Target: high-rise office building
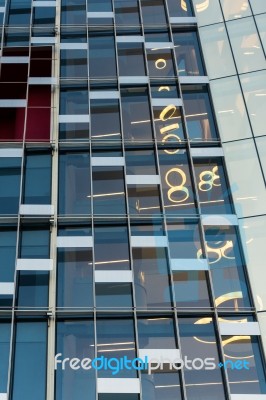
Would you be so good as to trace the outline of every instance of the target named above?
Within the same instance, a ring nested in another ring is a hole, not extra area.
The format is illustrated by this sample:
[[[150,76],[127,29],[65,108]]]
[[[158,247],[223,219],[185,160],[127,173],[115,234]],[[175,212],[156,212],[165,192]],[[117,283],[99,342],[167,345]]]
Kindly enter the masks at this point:
[[[1,51],[0,56],[0,400],[266,400],[265,364],[266,308],[264,253],[266,208],[265,180],[266,172],[265,130],[266,70],[265,49],[266,1],[260,0],[0,0]]]

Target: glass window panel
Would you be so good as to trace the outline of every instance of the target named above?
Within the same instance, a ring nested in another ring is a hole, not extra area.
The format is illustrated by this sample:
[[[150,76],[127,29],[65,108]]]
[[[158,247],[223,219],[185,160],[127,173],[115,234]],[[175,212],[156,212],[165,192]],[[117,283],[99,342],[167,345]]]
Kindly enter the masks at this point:
[[[171,17],[188,17],[193,16],[193,11],[192,7],[191,0],[167,0],[168,8],[170,16]]]
[[[194,7],[195,12],[199,26],[201,26],[208,25],[224,21],[223,20],[223,18],[220,6],[219,0],[210,0],[212,1],[206,0],[192,0]]]
[[[96,323],[97,337],[97,357],[104,357],[108,359],[115,357],[119,358],[119,359],[125,356],[132,361],[136,356],[136,351],[134,322],[133,319],[125,318],[109,318],[104,319],[98,318]],[[136,370],[121,369],[116,375],[116,371],[100,369],[98,372],[98,378],[136,378]]]
[[[86,24],[87,20],[86,9],[86,0],[62,0],[61,7],[61,24],[64,25],[77,25]]]
[[[118,52],[119,74],[121,76],[142,76],[146,75],[143,44],[139,43],[118,43]]]
[[[126,160],[126,169],[127,175],[156,175],[157,171],[154,150],[126,150],[125,156]]]
[[[147,400],[158,400],[162,399],[173,400],[182,400],[181,390],[180,383],[180,378],[178,373],[171,372],[160,372],[156,371],[156,373],[149,375],[143,372],[142,372],[141,376],[142,392],[142,396]]]
[[[60,123],[59,126],[59,133],[60,141],[65,140],[71,139],[71,141],[80,139],[81,140],[83,139],[88,140],[89,138],[89,123],[70,123],[66,124]]]
[[[161,208],[160,193],[158,185],[128,185],[128,196],[129,212],[134,215],[157,214],[161,212]]]
[[[96,308],[113,309],[119,309],[132,308],[133,304],[132,293],[132,287],[131,283],[96,283],[96,289],[95,287],[96,295]]]
[[[59,214],[89,214],[91,201],[90,194],[90,159],[88,153],[68,152],[62,154],[61,152],[59,164]]]
[[[88,319],[78,320],[71,320],[59,321],[57,324],[57,331],[56,348],[57,354],[61,353],[62,355],[61,360],[68,357],[71,358],[78,358],[81,360],[85,358],[93,359],[95,355],[94,326],[93,321]],[[95,398],[95,394],[96,390],[95,385],[95,370],[92,368],[88,370],[81,369],[75,370],[70,368],[69,363],[66,363],[65,370],[62,370],[62,364],[59,364],[56,373],[56,400],[68,400],[76,398],[80,400],[87,400],[88,397]]]
[[[265,135],[265,120],[266,98],[266,70],[240,76],[241,85],[243,90],[251,122],[253,131],[255,136]]]
[[[123,168],[119,167],[94,167],[92,172],[93,182],[93,208],[94,214],[125,214],[125,196],[124,177]]]
[[[154,317],[148,318],[139,318],[137,323],[138,327],[139,343],[139,349],[177,349],[177,344],[175,334],[175,328],[174,321],[172,317],[160,317],[162,318]]]
[[[255,17],[256,24],[258,29],[261,40],[264,48],[264,52],[266,52],[266,12],[265,14],[259,15]]]
[[[49,271],[18,271],[18,286],[17,303],[19,307],[46,307],[48,304],[48,295],[49,275]],[[19,256],[20,258],[29,259],[49,259],[49,249],[50,233],[49,229],[37,230],[28,230],[24,229],[21,233],[20,251]]]
[[[262,0],[252,0],[250,1],[251,7],[252,9],[254,14],[262,13],[266,12],[266,3]]]
[[[239,81],[235,76],[211,81],[211,89],[217,121],[221,138],[224,142],[247,138],[252,136],[252,134],[243,97],[240,86]]]
[[[92,231],[91,226],[89,222],[78,221],[77,220],[75,224],[71,224],[71,223],[66,221],[67,226],[65,226],[61,223],[58,228],[58,236],[90,236],[92,235]]]
[[[144,26],[145,40],[145,42],[164,42],[162,43],[168,42],[166,43],[171,42],[170,33],[168,27],[163,25],[163,26],[158,25],[154,27],[154,26],[150,25],[152,26]]]
[[[175,52],[178,70],[179,75],[183,76],[184,75],[205,75],[205,73],[202,62],[199,43],[197,33],[192,31],[190,32],[186,31],[182,32],[174,32],[173,36],[175,48]]]
[[[257,148],[259,154],[260,160],[261,163],[264,176],[266,176],[266,137],[264,136],[265,137],[256,138],[256,142]]]
[[[258,310],[261,311],[266,309],[266,296],[265,285],[263,277],[265,272],[264,262],[265,246],[265,238],[266,216],[261,216],[257,217],[247,218],[240,219],[240,230],[245,257],[252,288],[254,301]]]
[[[135,285],[136,304],[138,308],[147,309],[159,308],[161,309],[165,308],[170,309],[172,304],[170,289],[170,275],[166,251],[164,248],[133,248],[134,281]]]
[[[121,89],[122,114],[123,128],[124,136],[125,140],[133,141],[152,140],[153,136],[152,129],[150,108],[148,94],[148,89],[145,87],[134,87]]]
[[[167,22],[165,9],[164,2],[163,0],[141,0],[141,4],[143,20],[144,25],[166,25]]]
[[[200,35],[204,57],[209,77],[213,79],[236,74],[235,66],[228,38],[224,24],[215,24],[200,29]],[[215,57],[213,56],[215,53]]]
[[[91,100],[90,104],[91,106],[91,135],[92,139],[103,140],[117,140],[121,138],[120,112],[119,107],[119,101],[114,99],[104,100]]]
[[[94,227],[94,245],[95,267],[96,270],[119,270],[130,269],[128,229],[126,225],[120,224],[114,226],[104,225],[98,225]]]
[[[253,71],[265,68],[265,57],[261,47],[261,44],[254,21],[255,20],[251,17],[250,17],[236,21],[227,22],[227,27],[237,67],[239,73],[244,73]]]
[[[110,32],[106,31],[102,31],[94,33],[90,33],[89,38],[89,74],[90,78],[102,78],[113,77],[117,76],[116,65],[115,46],[114,35],[113,31]]]
[[[112,10],[112,0],[87,0],[88,10],[90,12],[111,12]]]
[[[9,362],[10,342],[11,326],[10,322],[9,322],[5,320],[0,320],[0,352],[1,356],[0,371],[0,393],[7,393],[8,371]]]
[[[61,43],[87,43],[87,31],[85,27],[78,25],[70,26],[66,26],[62,25],[61,28]]]
[[[174,155],[174,150],[159,150],[159,161],[161,174],[164,203],[164,209],[167,214],[194,214],[196,211],[194,199],[194,192],[192,186],[188,161],[186,150],[182,149],[176,149]]]
[[[139,400],[140,398],[141,397],[137,394],[117,394],[118,393],[112,394],[105,394],[101,393],[99,394],[98,395],[98,400]]]
[[[51,204],[51,158],[50,154],[42,154],[36,153],[32,154],[28,153],[26,156],[25,170],[24,195],[23,204]]]
[[[168,98],[172,99],[180,96],[177,85],[175,80],[163,81],[159,85],[156,80],[153,81],[151,81],[151,94],[152,98]]]
[[[213,159],[203,160],[194,160],[194,167],[200,203],[201,211],[204,214],[224,214],[233,212],[230,187],[226,179],[222,159],[214,158]]]
[[[21,398],[32,400],[46,400],[46,377],[47,371],[46,367],[47,345],[47,323],[45,322],[31,320],[33,321],[23,321],[17,322],[16,329],[14,356],[13,388],[12,393],[12,400],[21,400]]]
[[[115,11],[115,20],[117,25],[127,25],[125,26],[139,25],[140,23],[139,9],[138,2],[137,0],[116,0],[114,1]]]
[[[178,259],[196,259],[198,251],[202,248],[201,245],[201,241],[199,229],[199,224],[197,220],[189,220],[189,222],[185,220],[172,220],[168,219],[167,224],[167,230],[170,250],[171,258]]]
[[[87,50],[71,50],[61,50],[60,57],[60,76],[66,78],[88,78],[87,55]]]
[[[256,215],[265,214],[266,210],[266,199],[265,186],[260,167],[257,153],[252,139],[246,139],[248,140],[229,143],[224,144],[225,157],[227,169],[231,184],[231,191],[233,195],[236,211],[239,217],[253,216]]]
[[[86,82],[82,83],[77,82],[72,84],[62,84],[60,90],[60,111],[59,109],[60,114],[88,114],[89,109],[88,102],[88,88]]]
[[[238,238],[234,227],[205,227],[206,250],[211,270],[216,306],[220,309],[232,309],[238,312],[239,308],[250,307],[250,302],[246,278],[246,274],[245,265],[241,255]],[[199,252],[197,257],[201,258],[201,252]]]
[[[23,25],[28,25],[30,24],[31,14],[31,0],[11,0],[9,5],[8,20],[8,25],[18,26]]]
[[[251,14],[251,10],[249,4],[247,0],[234,0],[233,2],[230,0],[221,0],[221,4],[224,15],[225,20],[235,19],[243,17],[250,16]]]
[[[58,262],[57,295],[57,307],[93,307],[93,288],[92,255],[91,249],[75,248],[69,249],[58,249]]]
[[[163,221],[159,218],[157,219],[158,218],[149,217],[149,219],[147,220],[140,218],[142,219],[132,219],[130,223],[131,235],[134,236],[165,236],[165,232],[164,225]]]
[[[190,140],[197,141],[199,140],[204,141],[208,141],[217,140],[218,135],[217,133],[209,95],[207,87],[190,85],[191,86],[183,86],[182,88],[186,118]]]
[[[166,48],[158,48],[154,49],[148,49],[146,50],[148,63],[149,75],[156,78],[159,77],[173,77],[176,75],[174,67],[173,58],[173,52],[170,50]]]
[[[229,380],[230,392],[232,393],[248,395],[263,394],[266,394],[266,384],[262,358],[261,357],[261,351],[257,336],[253,336],[222,336],[223,347],[227,372]],[[235,368],[233,364],[234,360],[241,360],[243,364],[248,363],[248,367],[239,369]]]
[[[14,282],[14,275],[16,255],[16,248],[17,232],[15,228],[1,228],[0,233],[0,261],[1,259],[0,268],[0,282]]]
[[[18,214],[20,188],[21,161],[21,158],[2,158],[1,156],[0,161],[0,214]]]
[[[171,100],[169,98],[169,105],[165,106],[154,106],[153,108],[155,127],[157,140],[163,144],[173,145],[178,143],[184,140],[184,133],[183,120],[181,108],[171,104]],[[178,151],[174,148],[173,150],[169,150],[170,154],[174,154]],[[165,152],[169,152],[166,149]]]
[[[189,400],[209,399],[222,400],[226,399],[223,383],[221,369],[218,365],[219,361],[219,355],[217,347],[217,339],[214,326],[213,319],[199,316],[198,318],[192,317],[188,318],[184,317],[179,317],[179,328],[181,345],[182,357],[186,356],[189,360],[210,358],[214,358],[216,366],[215,369],[208,370],[204,368],[195,370],[191,366],[189,369],[185,368],[184,373],[186,385],[186,390]],[[200,364],[196,363],[194,364],[198,366]]]
[[[33,7],[33,24],[36,25],[48,25],[53,26],[55,24],[56,8],[54,7]]]
[[[183,270],[179,271],[173,271],[173,280],[175,295],[176,306],[179,308],[193,308],[197,309],[201,308],[210,308],[210,302],[208,290],[207,277],[207,273],[204,271],[192,271]]]

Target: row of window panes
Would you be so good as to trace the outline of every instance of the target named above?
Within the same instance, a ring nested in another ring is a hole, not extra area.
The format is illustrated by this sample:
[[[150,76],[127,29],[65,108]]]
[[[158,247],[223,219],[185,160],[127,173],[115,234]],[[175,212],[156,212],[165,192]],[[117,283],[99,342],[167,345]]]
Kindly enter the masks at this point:
[[[56,7],[33,7],[33,13],[31,21],[31,0],[24,0],[23,5],[15,0],[11,0],[7,12],[6,23],[11,26],[29,25],[31,23],[34,25],[55,25]],[[63,0],[61,4],[61,25],[83,25],[87,23],[87,11],[92,13],[109,12],[113,11],[111,0],[100,1],[90,0],[78,0],[73,1]],[[127,25],[136,25],[140,24],[140,13],[138,0],[114,0],[114,15],[116,24]],[[140,4],[142,12],[142,16],[144,24],[167,24],[166,9],[166,5],[164,0],[141,0]],[[170,17],[185,17],[193,15],[192,7],[189,0],[184,0],[180,2],[177,0],[167,0],[167,4]],[[88,18],[97,24],[106,22],[109,18]]]
[[[63,215],[89,215],[91,211],[91,203],[93,203],[93,214],[126,214],[126,200],[124,168],[119,166],[99,167],[90,166],[90,157],[89,152],[68,152],[61,153],[59,163],[59,213]],[[197,214],[195,195],[186,149],[176,147],[158,151],[159,159],[159,166],[156,165],[154,150],[126,150],[125,154],[126,170],[126,176],[135,176],[157,175],[160,170],[164,206],[164,211],[168,214]],[[218,157],[206,160],[194,161],[194,168],[202,213],[223,214],[233,212],[230,197],[230,192],[227,186],[222,160]],[[25,159],[22,204],[51,204],[51,155],[44,153],[28,153]],[[21,170],[21,158],[0,158],[0,185],[5,188],[5,192],[0,195],[0,214],[17,214],[19,205]],[[158,183],[145,184],[141,183],[127,184],[129,208],[128,213],[133,215],[158,214],[162,212],[162,205],[159,187]],[[114,152],[103,152],[91,153],[97,157],[115,156],[122,156],[120,151]],[[92,172],[92,193],[90,176]]]
[[[238,393],[266,394],[266,387],[259,338],[255,336],[236,340],[234,336],[223,336],[220,344],[212,315],[190,316],[178,316],[180,344],[177,343],[175,323],[172,315],[160,317],[138,317],[137,324],[139,349],[181,349],[183,359],[187,356],[187,360],[213,358],[216,366],[214,369],[197,369],[197,374],[190,368],[184,369],[184,377],[181,378],[180,371],[170,370],[167,366],[148,375],[146,370],[138,371],[131,369],[116,369],[113,362],[113,369],[100,369],[96,372],[93,368],[85,371],[81,368],[79,370],[70,368],[68,359],[63,370],[62,363],[58,363],[55,373],[55,400],[64,400],[78,395],[79,400],[86,400],[88,395],[96,399],[96,376],[100,378],[135,378],[140,375],[142,390],[142,398],[152,400],[162,396],[182,400],[182,386],[185,385],[189,400],[197,400],[199,396],[221,400],[226,399],[222,373],[218,365],[221,360],[218,347],[222,346],[227,363],[241,355],[242,359],[249,363],[249,368],[239,370],[238,368],[227,368],[230,390],[231,394]],[[57,325],[55,354],[59,354],[58,360],[62,362],[64,358],[93,359],[97,356],[109,360],[115,357],[119,358],[127,357],[130,361],[137,357],[134,321],[132,317],[118,318],[112,315],[108,318],[98,315],[96,326],[97,335],[95,336],[93,319],[74,319],[58,320]],[[47,322],[36,319],[20,319],[16,321],[12,362],[13,366],[12,373],[13,377],[11,395],[12,400],[19,400],[23,397],[29,400],[46,400],[47,332]],[[3,394],[7,391],[7,384],[10,344],[11,323],[6,319],[0,325],[0,339],[2,375],[0,386]],[[139,399],[139,395],[120,394],[115,397],[121,400]],[[108,395],[99,394],[98,399],[103,400],[109,399]],[[245,321],[253,317],[242,316]],[[97,336],[97,352],[94,350]]]
[[[179,222],[168,221],[167,226],[170,255],[165,247],[132,247],[132,254],[136,306],[140,309],[169,309],[173,306],[172,288],[175,294],[175,306],[179,308],[209,308],[213,306],[209,291],[208,273],[202,271],[182,269],[182,260],[190,260],[192,266],[205,257],[201,243],[198,225],[196,221],[188,223],[184,220]],[[57,306],[67,308],[89,308],[94,306],[93,269],[97,271],[113,271],[129,270],[131,257],[129,247],[129,238],[127,225],[120,223],[108,225],[103,223],[94,227],[94,260],[91,248],[59,248],[58,253]],[[214,227],[205,227],[206,253],[210,266],[216,306],[220,309],[238,310],[251,305],[246,280],[244,266],[235,229],[231,227],[218,228]],[[18,287],[16,306],[21,307],[48,307],[48,297],[49,271],[17,271]],[[48,226],[34,228],[21,228],[18,258],[27,259],[49,259],[50,232]],[[96,306],[100,308],[133,308],[132,285],[129,283],[116,283],[95,283]],[[1,243],[0,250],[2,262],[0,273],[0,282],[13,282],[16,253],[16,241],[17,231],[10,228],[0,230]],[[153,223],[131,223],[131,236],[138,237],[155,236],[160,240],[159,236],[164,236],[164,230],[160,220]],[[91,226],[59,226],[59,236],[91,235]],[[12,303],[12,296],[1,295],[1,307],[10,307]],[[171,270],[170,265],[179,259],[180,270]],[[171,284],[173,279],[173,289]]]

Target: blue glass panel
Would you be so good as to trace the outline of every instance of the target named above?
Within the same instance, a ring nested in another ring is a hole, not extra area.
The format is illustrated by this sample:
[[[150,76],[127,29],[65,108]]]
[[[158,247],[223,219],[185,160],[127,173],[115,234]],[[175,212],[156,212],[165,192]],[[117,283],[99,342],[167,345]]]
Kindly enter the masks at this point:
[[[17,234],[16,230],[0,230],[0,258],[1,262],[0,267],[0,282],[12,282],[14,279],[15,260],[16,256],[16,242]]]
[[[24,204],[51,204],[51,156],[48,154],[40,154],[36,153],[34,154],[28,154],[26,158],[25,171],[24,198]]]
[[[3,321],[4,322],[0,321],[0,352],[1,356],[0,369],[0,393],[6,393],[7,391],[8,368],[9,362],[10,340],[11,324]]]
[[[19,400],[23,399],[32,400],[46,400],[46,362],[47,340],[47,322],[20,321],[22,322],[17,322],[14,355],[14,366],[13,385],[12,400]]]
[[[1,190],[0,195],[0,214],[17,214],[18,212],[19,201],[20,185],[21,163],[21,158],[0,158],[0,186]]]
[[[78,358],[81,360],[85,358],[93,359],[95,354],[94,337],[94,328],[93,321],[85,320],[65,320],[67,321],[57,323],[57,343],[56,354],[62,353],[61,360],[68,357],[71,358]],[[92,368],[88,370],[81,369],[75,370],[71,369],[68,362],[66,363],[65,370],[62,369],[62,364],[58,364],[56,372],[56,400],[70,400],[75,399],[82,400],[95,399],[95,370]]]

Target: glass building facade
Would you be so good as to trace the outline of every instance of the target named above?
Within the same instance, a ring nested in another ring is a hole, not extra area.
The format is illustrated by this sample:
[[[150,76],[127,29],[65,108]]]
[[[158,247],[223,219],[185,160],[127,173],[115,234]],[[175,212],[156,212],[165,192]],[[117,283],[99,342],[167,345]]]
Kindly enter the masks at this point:
[[[0,0],[0,364],[0,400],[265,400],[266,394],[264,341],[266,336],[266,303],[264,270],[266,205],[265,180],[266,159],[264,114],[266,95],[265,26],[266,0]],[[136,360],[135,368],[122,367],[121,360]],[[191,361],[183,368],[172,363],[178,359]],[[83,360],[99,360],[95,368]],[[213,368],[206,368],[205,361],[214,361]],[[146,357],[150,360],[144,366],[140,360]],[[120,363],[119,371],[115,369],[117,358]],[[154,367],[155,359],[162,362]]]

